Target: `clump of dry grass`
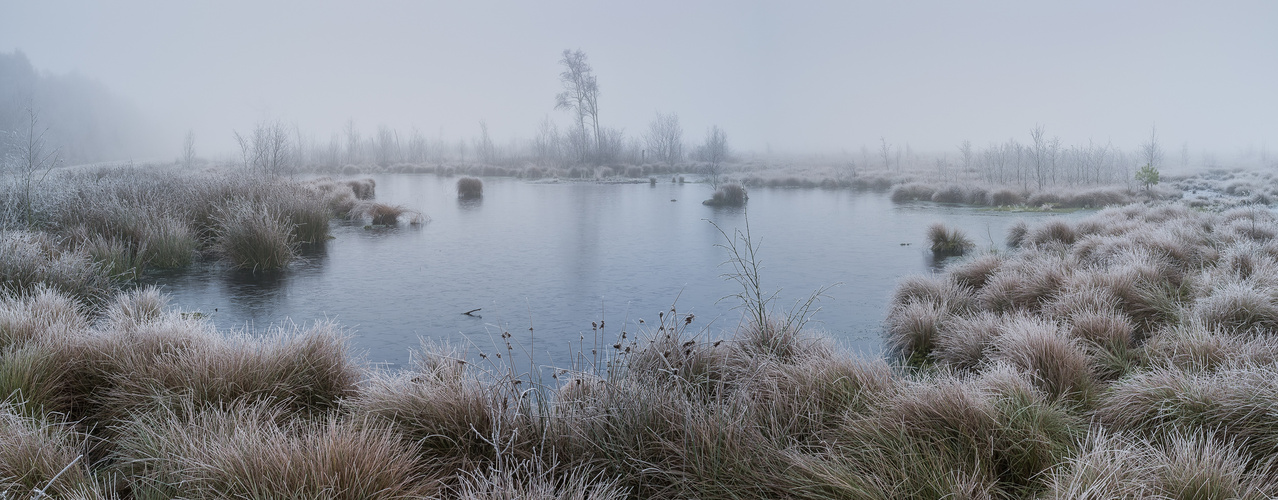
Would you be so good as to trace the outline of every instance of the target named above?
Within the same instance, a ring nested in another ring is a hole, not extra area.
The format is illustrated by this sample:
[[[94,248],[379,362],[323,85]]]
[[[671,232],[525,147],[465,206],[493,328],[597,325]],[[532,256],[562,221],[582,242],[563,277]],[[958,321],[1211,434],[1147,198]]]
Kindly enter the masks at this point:
[[[1093,383],[1093,378],[1086,353],[1077,341],[1065,334],[1057,324],[1032,317],[1017,317],[1006,322],[1000,326],[1000,334],[992,340],[992,358],[1009,364],[1031,375],[1036,383],[1047,393],[1054,397],[1069,396],[1082,399],[1087,397]]]
[[[1271,331],[1278,328],[1278,301],[1273,292],[1252,282],[1241,281],[1223,284],[1210,291],[1210,295],[1195,301],[1191,313],[1208,327],[1221,327],[1238,331],[1257,329]]]
[[[703,201],[703,204],[711,206],[742,206],[747,202],[749,197],[747,191],[741,184],[733,183],[728,183],[719,187],[712,196],[711,199]]]
[[[928,227],[927,235],[930,242],[930,249],[935,256],[956,256],[963,255],[976,246],[961,230],[948,228],[943,224],[935,223]]]
[[[390,205],[374,202],[360,202],[350,212],[350,218],[370,220],[373,225],[386,226],[393,226],[398,224],[401,217],[405,217],[413,224],[421,224],[427,220],[425,216],[415,211],[401,205]]]
[[[923,377],[902,386],[879,400],[872,413],[850,419],[841,428],[841,439],[856,445],[842,446],[831,456],[802,457],[793,473],[802,475],[818,473],[829,491],[841,491],[840,495],[858,497],[936,496],[1026,497],[1043,488],[1038,478],[1070,454],[1082,423],[1060,404],[1051,402],[1021,374],[1004,366],[996,366],[979,378],[961,378],[943,374]]]
[[[86,304],[93,304],[104,298],[112,288],[110,278],[101,266],[94,263],[86,253],[64,249],[49,234],[28,232],[0,231],[0,289],[5,292],[21,294],[29,292],[39,286],[46,286],[67,294]]]
[[[395,429],[405,443],[411,443],[432,457],[438,469],[445,470],[480,470],[493,464],[499,449],[491,443],[505,443],[517,438],[528,439],[530,430],[509,419],[509,415],[499,410],[497,395],[473,376],[459,376],[440,380],[419,372],[410,372],[395,375],[379,374],[366,381],[358,396],[348,401],[351,413],[372,422],[378,422]]]
[[[1186,324],[1163,330],[1146,341],[1142,348],[1146,363],[1153,366],[1168,367],[1187,372],[1213,371],[1235,365],[1253,366],[1269,366],[1278,363],[1278,340],[1269,335],[1257,335],[1247,332],[1239,332],[1219,327],[1213,328],[1192,320]]]
[[[346,185],[350,187],[355,196],[359,200],[372,200],[375,196],[375,192],[376,182],[371,178],[365,178],[356,180],[354,179],[345,181]]]
[[[122,281],[127,281],[135,279],[141,275],[148,263],[146,259],[146,249],[136,246],[123,238],[105,237],[98,234],[80,239],[77,248],[81,251],[86,253],[100,268],[108,277]]]
[[[1067,258],[1048,252],[1038,252],[1031,258],[1017,259],[1006,263],[987,279],[985,285],[976,295],[975,303],[988,310],[1002,313],[1019,311],[1034,312],[1038,311],[1056,295],[1075,269],[1074,263]]]
[[[1278,496],[1278,483],[1271,463],[1253,466],[1234,443],[1220,441],[1208,435],[1193,433],[1176,434],[1155,442],[1136,439],[1126,435],[1097,432],[1089,436],[1080,455],[1070,459],[1067,466],[1052,472],[1046,498],[1072,499],[1087,498],[1263,499]]]
[[[227,336],[211,331],[205,322],[169,316],[133,329],[109,331],[95,337],[95,342],[105,359],[97,368],[107,384],[95,393],[94,400],[102,410],[99,419],[109,420],[119,418],[126,412],[154,405],[157,401],[188,399],[198,405],[223,405],[238,402],[267,401],[298,414],[320,414],[337,407],[342,399],[355,395],[355,385],[361,374],[347,354],[345,334],[332,324],[320,323],[308,328],[278,328],[261,339],[241,335]]]
[[[1054,242],[1066,245],[1073,244],[1077,239],[1077,234],[1069,223],[1063,221],[1055,220],[1039,226],[1028,232],[1026,236],[1028,242],[1037,245],[1046,245]]]
[[[948,273],[957,283],[971,288],[979,291],[988,281],[991,276],[995,274],[1006,259],[999,253],[988,253],[965,260],[948,268]]]
[[[315,243],[324,241],[329,238],[331,213],[333,209],[327,200],[302,189],[293,189],[281,189],[264,200],[269,212],[288,222],[292,228],[291,237],[295,243]]]
[[[1013,248],[1018,248],[1023,244],[1028,233],[1028,225],[1023,219],[1015,222],[1009,227],[1006,239],[1007,246]]]
[[[893,202],[922,201],[930,201],[935,193],[937,189],[932,185],[920,183],[908,183],[894,187],[890,196]]]
[[[459,199],[477,199],[483,197],[483,181],[474,177],[463,177],[458,180],[456,185]]]
[[[988,351],[994,340],[1000,333],[1000,328],[1004,320],[1000,316],[988,311],[983,311],[971,316],[957,316],[942,326],[943,332],[938,332],[935,340],[934,359],[943,365],[964,371],[975,371],[988,361]]]
[[[296,244],[293,238],[294,224],[271,212],[249,203],[236,203],[226,207],[217,215],[216,250],[231,267],[256,271],[266,271],[280,269],[288,265],[296,255]]]
[[[351,498],[386,499],[418,497],[438,493],[420,467],[419,452],[388,428],[342,420],[333,415],[314,420],[298,419],[276,407],[264,404],[209,407],[179,402],[135,415],[121,425],[117,448],[113,454],[114,470],[124,478],[135,495],[150,497],[240,498],[245,497]]]
[[[463,477],[460,485],[450,493],[460,500],[492,500],[513,499],[544,500],[619,500],[631,498],[629,489],[618,485],[619,479],[598,477],[589,470],[572,471],[562,474],[561,478],[530,462],[523,462],[502,470],[490,469]]]
[[[886,327],[887,345],[890,351],[897,354],[912,365],[921,365],[927,362],[931,354],[940,331],[944,328],[945,321],[950,318],[949,312],[941,305],[919,301],[911,301],[897,308],[890,317]]]
[[[43,285],[37,285],[31,292],[22,295],[6,294],[0,295],[0,348],[23,344],[31,339],[69,336],[87,330],[89,323],[86,312],[82,305],[69,296]]]
[[[85,455],[87,437],[75,431],[71,425],[27,416],[7,401],[0,404],[0,491],[7,495],[11,493],[24,497],[29,494],[31,498],[80,496],[96,498],[104,494],[95,482]]]
[[[1266,415],[1267,409],[1278,403],[1278,371],[1272,366],[1241,365],[1209,372],[1185,372],[1172,368],[1155,368],[1134,374],[1114,383],[1097,408],[1097,417],[1116,430],[1124,430],[1157,439],[1170,431],[1200,432],[1234,441],[1254,457],[1261,459],[1278,454],[1278,425]]]
[[[897,306],[913,301],[942,305],[947,311],[962,312],[970,310],[976,303],[972,296],[972,289],[957,282],[944,275],[913,275],[902,279],[897,285],[892,296],[892,303]]]
[[[107,306],[103,315],[105,329],[124,332],[133,331],[143,326],[161,320],[167,312],[169,298],[155,286],[145,286],[117,293],[113,299]]]

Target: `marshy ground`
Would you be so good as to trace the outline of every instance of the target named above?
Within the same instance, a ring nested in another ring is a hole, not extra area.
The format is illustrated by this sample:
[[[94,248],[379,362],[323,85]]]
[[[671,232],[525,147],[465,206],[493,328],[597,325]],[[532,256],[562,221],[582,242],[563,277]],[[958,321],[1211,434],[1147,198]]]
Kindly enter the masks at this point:
[[[670,309],[635,333],[607,330],[607,341],[556,370],[523,371],[519,345],[498,346],[479,359],[451,345],[423,344],[409,368],[392,372],[372,368],[350,353],[349,334],[336,324],[280,328],[260,336],[217,330],[205,319],[169,307],[156,289],[118,290],[115,271],[141,259],[149,265],[182,265],[185,259],[226,258],[236,213],[292,246],[324,235],[319,221],[356,211],[375,187],[360,181],[279,182],[266,187],[210,181],[177,194],[162,176],[104,177],[46,199],[45,228],[3,233],[0,266],[6,285],[0,313],[0,489],[25,497],[40,491],[61,498],[213,498],[240,497],[361,498],[1142,498],[1267,498],[1278,494],[1278,427],[1271,414],[1278,405],[1278,218],[1254,205],[1211,214],[1177,205],[1130,205],[1105,210],[1084,219],[1015,226],[1007,238],[1013,250],[967,256],[939,273],[902,280],[885,323],[888,359],[864,359],[839,349],[831,340],[804,328],[804,316],[773,308],[762,296],[744,296],[753,318],[722,338],[701,335],[688,315]],[[119,252],[96,256],[87,242],[97,239]]]

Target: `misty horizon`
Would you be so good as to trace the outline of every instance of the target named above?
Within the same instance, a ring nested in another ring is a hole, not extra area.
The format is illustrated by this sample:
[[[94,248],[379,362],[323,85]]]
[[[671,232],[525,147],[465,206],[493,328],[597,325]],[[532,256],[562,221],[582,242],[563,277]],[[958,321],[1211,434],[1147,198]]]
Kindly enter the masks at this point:
[[[1267,87],[1278,71],[1266,63],[1278,50],[1267,23],[1278,17],[1278,6],[1261,2],[1202,5],[1143,2],[1028,6],[1016,3],[879,5],[730,3],[599,5],[566,2],[538,5],[380,3],[372,7],[338,4],[303,10],[286,5],[179,4],[133,2],[121,4],[8,4],[0,18],[0,51],[20,52],[44,75],[73,75],[99,83],[134,107],[149,124],[147,155],[175,157],[185,134],[192,130],[203,155],[228,157],[234,153],[233,131],[243,133],[262,121],[280,121],[322,143],[352,122],[367,136],[382,126],[444,142],[471,141],[485,122],[498,146],[527,143],[547,117],[562,129],[573,122],[569,113],[555,108],[562,50],[583,50],[600,84],[600,122],[636,138],[659,113],[679,116],[687,143],[698,143],[711,126],[723,127],[735,150],[743,153],[856,154],[883,141],[922,153],[951,154],[965,139],[979,147],[1012,139],[1027,141],[1029,129],[1040,126],[1066,144],[1106,143],[1133,149],[1155,129],[1166,150],[1222,153],[1265,152],[1278,127],[1270,111],[1278,108],[1278,99]]]

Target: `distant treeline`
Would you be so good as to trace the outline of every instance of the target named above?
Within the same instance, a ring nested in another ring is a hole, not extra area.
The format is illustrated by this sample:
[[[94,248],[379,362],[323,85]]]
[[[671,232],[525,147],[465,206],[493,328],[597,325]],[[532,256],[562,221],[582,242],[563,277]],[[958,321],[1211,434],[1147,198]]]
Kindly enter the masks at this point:
[[[8,157],[13,147],[31,134],[33,112],[36,120],[34,134],[44,133],[44,139],[50,147],[58,150],[64,162],[71,164],[123,159],[136,156],[144,139],[142,128],[143,121],[138,111],[99,82],[76,74],[56,75],[37,71],[23,52],[15,51],[11,53],[0,53],[0,146],[4,147],[2,159]]]

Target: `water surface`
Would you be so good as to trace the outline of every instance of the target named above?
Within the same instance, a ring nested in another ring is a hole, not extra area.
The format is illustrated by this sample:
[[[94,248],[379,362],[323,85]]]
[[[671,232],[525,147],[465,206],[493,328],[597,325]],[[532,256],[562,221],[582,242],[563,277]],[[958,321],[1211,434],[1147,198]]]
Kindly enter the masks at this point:
[[[964,230],[982,249],[1003,248],[1005,229],[1017,219],[1056,216],[1049,214],[1018,214],[931,204],[893,204],[884,193],[802,189],[752,189],[747,208],[712,208],[699,203],[711,194],[708,184],[655,184],[542,183],[487,177],[482,201],[458,201],[453,178],[408,174],[376,176],[378,201],[418,208],[432,219],[427,225],[368,229],[357,223],[334,224],[332,241],[311,249],[286,271],[271,274],[236,272],[211,264],[148,278],[172,296],[175,306],[204,313],[220,327],[263,331],[272,324],[333,319],[352,331],[354,349],[372,363],[403,365],[422,337],[469,346],[470,352],[505,352],[500,333],[509,331],[522,358],[531,353],[539,363],[568,366],[571,353],[590,350],[596,341],[591,322],[604,321],[607,345],[623,330],[631,334],[649,329],[660,313],[676,307],[679,315],[694,314],[691,328],[716,337],[736,328],[742,319],[739,300],[727,297],[742,291],[737,283],[724,279],[730,254],[718,245],[727,242],[712,222],[730,234],[748,227],[759,250],[763,288],[779,292],[774,303],[781,312],[830,284],[810,323],[853,350],[874,356],[881,351],[880,331],[889,294],[900,277],[937,270],[924,238],[928,224],[939,221]]]

